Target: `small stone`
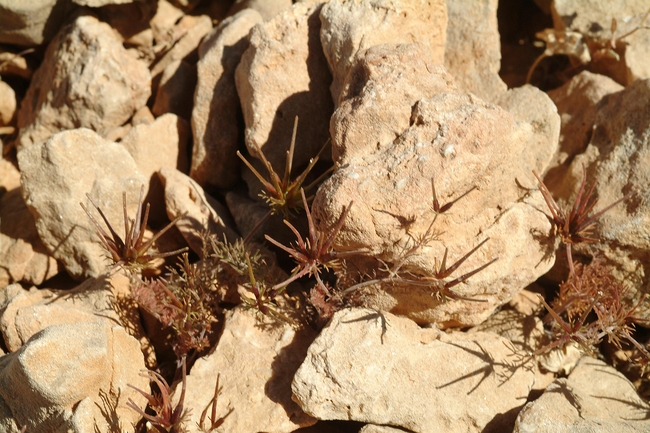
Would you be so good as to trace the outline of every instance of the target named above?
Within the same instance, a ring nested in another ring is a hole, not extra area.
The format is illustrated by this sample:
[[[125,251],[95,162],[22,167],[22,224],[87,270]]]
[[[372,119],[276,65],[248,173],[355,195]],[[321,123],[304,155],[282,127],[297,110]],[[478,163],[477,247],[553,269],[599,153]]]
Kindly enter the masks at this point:
[[[178,221],[176,226],[192,250],[201,255],[203,251],[202,233],[207,230],[222,241],[224,234],[231,243],[238,237],[234,230],[234,224],[227,209],[219,202],[204,192],[200,185],[186,175],[170,167],[163,167],[158,174],[164,187],[167,215],[172,220],[185,213],[185,217]]]
[[[309,162],[329,140],[328,122],[333,109],[333,104],[328,88],[332,79],[319,39],[320,24],[319,15],[322,4],[308,5],[304,3],[298,3],[275,16],[272,20],[252,27],[249,38],[250,45],[243,55],[235,75],[237,88],[246,124],[245,139],[248,150],[252,156],[259,157],[259,147],[277,172],[283,172],[296,115],[299,119],[293,165],[294,169],[298,170]]]
[[[218,375],[221,391],[218,399],[217,416],[224,416],[232,409],[222,426],[223,430],[241,433],[255,433],[260,431],[289,432],[314,424],[316,420],[304,413],[291,397],[291,381],[314,337],[313,331],[308,328],[296,329],[288,324],[256,316],[253,312],[237,308],[226,313],[224,329],[216,348],[208,355],[196,361],[187,379],[187,392],[185,398],[185,408],[191,408],[190,419],[186,424],[189,433],[199,433],[197,425],[201,413],[208,405],[213,395]]]
[[[10,125],[15,116],[17,104],[16,100],[16,96],[14,91],[10,85],[0,79],[0,126]]]
[[[107,254],[96,235],[96,228],[78,203],[82,202],[99,221],[100,217],[85,195],[89,194],[102,210],[123,239],[124,216],[121,195],[126,192],[129,215],[134,217],[141,186],[148,185],[148,181],[139,171],[133,158],[123,145],[105,140],[92,130],[82,128],[58,133],[46,142],[33,144],[18,152],[18,161],[21,172],[24,199],[34,218],[39,235],[44,244],[54,257],[61,261],[72,277],[80,279],[99,276],[107,270]],[[41,185],[49,185],[46,190]]]
[[[121,41],[112,28],[91,16],[82,16],[61,30],[48,48],[41,66],[35,73],[18,112],[18,125],[20,129],[17,144],[19,150],[32,143],[43,142],[59,131],[85,127],[102,134],[125,124],[138,109],[145,104],[150,94],[150,76],[146,66],[129,55],[123,47]]]
[[[33,431],[97,431],[104,433],[116,431],[134,432],[133,425],[140,419],[140,415],[125,405],[129,398],[144,410],[146,398],[126,384],[148,391],[148,380],[138,374],[145,366],[138,342],[118,326],[111,326],[104,322],[84,322],[82,323],[53,325],[36,334],[16,352],[5,356],[0,361],[0,401],[3,400],[16,424]]]
[[[533,374],[523,368],[512,368],[510,354],[505,339],[489,332],[444,334],[434,328],[422,329],[412,320],[368,309],[347,309],[338,312],[309,348],[307,357],[296,373],[292,386],[294,398],[307,413],[319,419],[354,420],[373,424],[394,426],[414,432],[480,432],[490,424],[494,431],[503,431],[514,422],[516,411],[525,401],[533,382]]]
[[[239,167],[241,162],[235,153],[242,139],[240,131],[244,125],[240,125],[241,108],[235,84],[235,71],[243,53],[248,46],[248,34],[251,28],[262,21],[262,17],[254,10],[246,9],[222,21],[204,40],[199,49],[200,60],[197,65],[198,79],[192,114],[192,128],[194,139],[191,175],[199,184],[207,188],[231,189],[239,179]]]
[[[634,386],[620,372],[601,361],[587,357],[583,357],[568,378],[560,378],[553,382],[539,398],[525,405],[517,417],[514,433],[577,433],[582,432],[605,433],[613,432],[626,433],[639,433],[648,431],[649,424],[647,415],[650,411],[650,405],[639,397]]]

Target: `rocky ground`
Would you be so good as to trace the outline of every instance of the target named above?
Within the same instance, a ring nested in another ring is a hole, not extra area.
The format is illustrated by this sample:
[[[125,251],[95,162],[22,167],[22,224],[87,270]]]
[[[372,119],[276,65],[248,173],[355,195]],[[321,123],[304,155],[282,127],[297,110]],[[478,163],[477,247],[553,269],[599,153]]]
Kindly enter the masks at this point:
[[[31,0],[0,3],[0,262],[0,426],[2,432],[440,432],[650,432],[648,357],[650,303],[645,299],[650,283],[650,23],[647,1],[493,0],[304,0]],[[142,202],[149,203],[148,219],[142,223]]]

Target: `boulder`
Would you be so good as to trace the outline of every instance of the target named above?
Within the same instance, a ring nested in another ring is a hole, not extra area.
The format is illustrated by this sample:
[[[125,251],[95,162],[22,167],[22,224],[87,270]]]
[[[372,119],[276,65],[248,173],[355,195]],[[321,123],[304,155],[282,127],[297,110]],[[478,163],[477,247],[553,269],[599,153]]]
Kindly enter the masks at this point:
[[[396,427],[413,432],[458,432],[507,431],[512,428],[518,408],[523,405],[533,383],[533,373],[523,368],[514,368],[506,339],[489,332],[471,334],[457,333],[445,334],[434,328],[421,328],[412,320],[368,309],[347,309],[338,312],[309,348],[307,357],[296,373],[292,386],[294,398],[307,413],[317,418],[327,420],[351,420]]]
[[[111,27],[90,16],[81,16],[61,30],[57,36],[48,47],[41,65],[34,75],[18,113],[19,134],[17,143],[19,149],[34,143],[43,142],[59,131],[85,127],[93,130],[102,135],[127,122],[139,107],[144,106],[150,95],[150,76],[146,66],[131,56],[123,47],[121,39]]]
[[[14,421],[14,425],[27,426],[27,431],[92,431],[106,433],[117,431],[133,432],[135,423],[140,419],[140,415],[125,405],[130,398],[143,410],[146,404],[145,398],[126,384],[149,390],[148,380],[139,374],[144,365],[139,343],[120,326],[112,326],[104,322],[83,322],[81,323],[53,325],[34,335],[18,351],[0,358],[0,406],[6,406]]]
[[[513,113],[458,90],[442,67],[426,62],[419,45],[382,45],[367,50],[348,77],[350,90],[354,89],[334,113],[331,123],[334,159],[339,167],[319,189],[313,204],[314,218],[320,230],[326,232],[338,219],[343,209],[353,203],[333,248],[340,252],[360,250],[365,252],[345,256],[349,269],[357,269],[362,279],[381,277],[381,268],[400,266],[403,274],[431,278],[448,250],[446,265],[450,266],[481,243],[487,240],[447,281],[453,280],[496,259],[498,264],[488,267],[454,288],[459,295],[470,299],[445,300],[435,295],[442,282],[429,279],[431,286],[400,284],[390,281],[363,289],[359,295],[367,306],[408,316],[421,323],[477,325],[553,265],[553,246],[540,234],[549,233],[550,225],[546,216],[540,211],[545,206],[540,193],[526,190],[536,186],[531,170],[544,171],[556,149],[560,122],[552,102],[539,90],[529,87],[504,94],[499,101]],[[436,217],[432,207],[432,178],[440,206],[462,197],[450,210]],[[429,242],[420,242],[435,218],[436,222],[428,233]]]
[[[291,381],[296,370],[304,359],[307,348],[314,338],[313,332],[307,328],[296,329],[289,324],[256,317],[255,313],[237,308],[226,313],[224,329],[216,348],[208,355],[196,361],[187,379],[187,392],[185,398],[185,408],[192,408],[186,425],[189,433],[198,433],[198,419],[213,397],[217,378],[220,388],[217,409],[217,417],[228,414],[222,427],[226,431],[245,433],[255,433],[260,431],[289,432],[314,424],[317,420],[304,413],[291,397]]]
[[[87,198],[88,193],[102,210],[123,239],[124,216],[121,195],[126,192],[128,209],[131,217],[135,214],[141,186],[148,185],[148,181],[139,171],[133,158],[123,145],[105,140],[92,130],[81,128],[56,134],[46,142],[32,144],[18,152],[18,161],[21,172],[24,199],[35,220],[38,233],[43,243],[54,257],[60,261],[74,278],[83,279],[90,276],[97,277],[105,272],[109,263],[107,255],[96,234],[96,228],[79,203],[83,203],[99,221],[99,216]]]
[[[319,39],[320,23],[319,15],[322,4],[297,3],[267,22],[259,24],[252,28],[249,38],[250,45],[243,55],[235,73],[236,84],[246,124],[245,139],[249,154],[258,158],[258,146],[278,173],[282,173],[285,167],[286,153],[289,148],[295,117],[300,116],[293,162],[295,171],[306,165],[326,143],[329,137],[328,122],[333,109],[332,101],[328,88],[332,79]],[[257,190],[251,192],[251,197],[257,197]]]
[[[36,46],[50,41],[69,15],[71,8],[67,1],[51,0],[1,0],[0,5],[0,43],[27,46]]]
[[[364,2],[345,0],[333,0],[326,3],[321,12],[322,29],[320,35],[322,46],[334,78],[331,88],[332,97],[337,107],[341,102],[341,93],[347,93],[345,80],[361,53],[373,46],[384,44],[405,44],[420,43],[426,46],[422,53],[424,61],[436,64],[443,64],[445,53],[447,18],[447,8],[445,0],[396,2],[389,0],[375,0]]]
[[[514,433],[576,433],[583,432],[604,433],[608,432],[633,433],[647,432],[649,425],[648,416],[650,405],[639,396],[633,384],[614,368],[601,361],[587,357],[583,357],[568,378],[560,378],[554,381],[539,398],[525,405],[517,417]]]

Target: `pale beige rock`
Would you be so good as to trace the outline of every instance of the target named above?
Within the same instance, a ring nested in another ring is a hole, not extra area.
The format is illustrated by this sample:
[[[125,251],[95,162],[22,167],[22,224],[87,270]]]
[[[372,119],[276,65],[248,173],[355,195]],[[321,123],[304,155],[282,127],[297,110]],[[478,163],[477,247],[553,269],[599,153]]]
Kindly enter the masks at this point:
[[[96,8],[109,5],[116,5],[132,3],[139,0],[71,0],[75,3],[81,6],[86,6]]]
[[[359,433],[397,433],[404,432],[404,430],[387,426],[382,426],[370,424],[367,424],[359,430]]]
[[[125,405],[129,398],[144,410],[146,399],[126,384],[148,391],[148,380],[138,374],[145,367],[138,342],[120,327],[98,322],[86,322],[71,324],[53,325],[36,334],[18,351],[0,358],[0,398],[4,401],[17,425],[27,427],[27,431],[70,431],[107,433],[117,431],[134,432],[133,426],[141,416]]]
[[[571,160],[571,164],[548,176],[548,187],[560,207],[573,205],[583,174],[583,165],[588,171],[588,186],[595,182],[594,195],[598,200],[594,213],[627,194],[634,192],[633,197],[609,210],[597,220],[592,237],[599,239],[599,243],[574,245],[573,250],[574,259],[580,255],[603,258],[616,278],[630,288],[629,295],[633,304],[644,293],[648,292],[650,277],[648,270],[650,243],[650,191],[647,187],[650,183],[650,114],[647,109],[650,99],[650,79],[635,81],[624,90],[607,96],[598,104],[594,122],[595,127],[585,151]],[[643,302],[636,314],[646,318],[650,317],[650,304]]]
[[[129,334],[137,338],[140,343],[148,365],[153,366],[157,363],[153,348],[146,337],[139,318],[138,307],[131,298],[129,278],[120,273],[115,273],[108,278],[88,279],[80,285],[70,290],[37,289],[33,287],[29,290],[17,290],[16,285],[9,286],[0,292],[0,329],[5,343],[10,352],[14,352],[24,345],[32,336],[51,325],[70,324],[81,322],[103,321],[110,325],[119,325],[125,328]]]
[[[592,131],[598,110],[598,105],[605,96],[622,91],[623,87],[607,76],[592,73],[584,70],[564,85],[547,93],[557,107],[562,121],[558,153],[550,166],[555,166],[565,163],[567,159],[585,150],[592,136]]]
[[[193,16],[185,15],[177,26],[185,29],[184,33],[167,53],[155,64],[151,70],[151,76],[155,77],[162,73],[166,67],[174,61],[183,59],[197,49],[201,41],[212,29],[212,20],[207,15]]]
[[[437,238],[406,260],[402,271],[430,277],[448,247],[447,266],[452,264],[486,239],[491,238],[446,280],[452,280],[495,259],[499,261],[453,289],[461,295],[485,301],[437,300],[429,287],[388,283],[363,290],[363,298],[368,306],[397,314],[405,314],[419,322],[476,325],[489,316],[496,307],[508,301],[518,292],[547,271],[553,263],[553,245],[547,246],[536,233],[549,233],[549,221],[539,210],[546,206],[538,192],[525,193],[516,183],[530,189],[535,186],[531,170],[544,170],[556,148],[559,119],[550,100],[534,88],[521,89],[509,95],[506,105],[513,107],[514,115],[497,106],[483,102],[473,95],[459,92],[441,67],[424,62],[417,45],[399,46],[379,46],[369,49],[348,77],[356,81],[349,87],[359,91],[345,100],[332,117],[333,156],[339,167],[320,188],[313,203],[313,212],[319,228],[325,232],[339,217],[344,207],[354,202],[335,244],[337,250],[366,250],[365,254],[346,258],[351,269],[357,268],[369,275],[385,266],[371,257],[377,258],[390,266],[402,261],[404,255],[426,231],[433,219],[431,181],[434,177],[439,203],[443,205],[476,188],[437,219],[434,228]],[[521,98],[537,99],[538,113]]]
[[[152,108],[152,112],[157,116],[161,116],[166,113],[173,113],[184,119],[189,121],[191,116],[193,104],[193,97],[197,81],[197,72],[196,67],[182,60],[177,60],[170,63],[164,70],[156,93],[155,102]]]
[[[500,38],[497,20],[497,12],[498,0],[482,0],[478,2],[474,0],[448,0],[447,5],[447,24],[444,63],[445,68],[455,79],[457,85],[462,89],[473,93],[486,101],[493,102],[496,97],[507,90],[507,86],[498,75],[501,67],[501,55]]]
[[[67,2],[54,0],[1,0],[0,5],[0,43],[27,46],[33,46],[40,45],[50,40],[66,19],[71,8]]]
[[[33,143],[44,141],[59,131],[83,127],[92,129],[101,134],[126,123],[137,109],[145,104],[150,94],[150,77],[146,66],[130,56],[123,47],[119,38],[110,27],[91,16],[82,16],[63,29],[48,47],[41,67],[36,71],[18,113],[19,136],[17,143],[19,149]]]
[[[235,74],[237,88],[246,124],[245,139],[250,155],[258,156],[257,146],[261,148],[267,158],[278,172],[284,172],[286,152],[289,148],[295,117],[300,116],[293,162],[294,169],[298,169],[308,163],[326,143],[329,137],[328,123],[333,107],[328,88],[332,80],[319,39],[320,24],[319,15],[322,4],[309,5],[299,3],[282,12],[270,21],[254,26],[249,37],[250,45],[243,55]]]
[[[228,11],[228,15],[234,15],[241,11],[248,9],[258,12],[265,21],[270,20],[282,11],[292,6],[292,0],[236,0],[232,5]]]
[[[10,125],[15,116],[17,104],[15,92],[10,85],[0,79],[0,126]]]
[[[196,425],[201,414],[212,398],[218,374],[220,389],[216,415],[222,416],[234,409],[225,419],[222,430],[242,433],[255,433],[260,431],[289,432],[314,424],[316,420],[305,414],[291,398],[291,379],[304,358],[307,348],[314,338],[313,331],[307,328],[298,330],[285,323],[264,321],[265,326],[261,326],[254,312],[237,308],[226,313],[223,335],[213,352],[197,361],[187,378],[187,390],[184,407],[193,408],[187,426],[189,433],[199,432]]]
[[[24,202],[20,188],[16,188],[1,195],[0,204],[0,288],[10,283],[21,281],[30,284],[38,285],[57,274],[60,270],[58,262],[51,256],[41,241],[36,230],[34,219]]]
[[[370,47],[383,44],[402,44],[423,43],[427,48],[422,51],[423,61],[441,65],[444,61],[447,23],[447,9],[445,0],[423,1],[425,0],[409,1],[375,0],[364,2],[349,0],[331,0],[323,8],[321,14],[322,28],[320,37],[324,51],[334,78],[331,88],[331,93],[336,105],[340,104],[348,92],[344,83],[349,72],[356,62],[360,54]]]
[[[187,215],[175,224],[190,247],[198,254],[202,254],[203,248],[201,233],[206,230],[222,239],[224,233],[231,243],[238,237],[234,230],[234,224],[226,208],[212,197],[205,193],[201,187],[191,178],[177,170],[170,167],[163,167],[158,174],[165,190],[165,196],[167,215],[171,221],[181,214]]]
[[[238,181],[240,161],[236,154],[237,149],[241,140],[240,131],[243,127],[240,123],[241,109],[234,78],[235,70],[248,44],[247,36],[251,28],[262,21],[261,14],[251,9],[247,9],[222,21],[205,39],[199,48],[199,61],[197,65],[198,78],[192,114],[192,128],[194,139],[192,160],[191,177],[203,186],[222,189],[231,188]]]
[[[83,202],[96,218],[100,218],[86,197],[88,193],[100,207],[120,235],[124,239],[123,226],[122,194],[126,191],[129,214],[133,218],[142,185],[148,185],[147,179],[139,172],[135,162],[124,146],[105,140],[91,130],[84,128],[58,133],[46,142],[33,144],[18,152],[18,161],[22,176],[23,196],[27,205],[35,219],[40,238],[54,257],[61,261],[72,276],[79,279],[104,273],[108,264],[107,255],[95,234],[96,228],[78,203]],[[49,186],[45,190],[42,185]]]
[[[0,160],[0,195],[17,188],[20,188],[20,173],[15,165],[9,160],[2,157]]]
[[[166,39],[176,23],[182,18],[184,14],[183,11],[175,6],[167,0],[158,0],[157,5],[156,13],[149,23],[154,34],[154,39],[158,45],[159,44]]]
[[[647,0],[612,1],[604,0],[554,0],[551,10],[555,29],[576,31],[585,35],[586,42],[590,49],[592,61],[589,65],[589,70],[609,76],[619,83],[626,85],[638,79],[650,79],[650,32],[645,29],[640,29],[617,43],[616,54],[620,56],[620,61],[606,57],[598,59],[597,51],[607,45],[612,37],[611,29],[612,19],[616,19],[616,28],[615,37],[618,38],[640,26],[649,6]],[[644,26],[649,25],[646,19]]]
[[[138,171],[150,179],[164,166],[173,167],[183,172],[187,171],[189,167],[187,155],[187,149],[189,142],[189,124],[183,119],[172,113],[168,113],[159,117],[153,122],[149,124],[141,124],[134,126],[120,143],[129,151],[137,165]]]
[[[494,333],[508,340],[508,345],[515,360],[511,363],[518,368],[524,368],[534,373],[535,379],[531,391],[542,391],[555,379],[555,375],[550,370],[540,368],[537,358],[531,359],[530,355],[546,343],[543,323],[538,317],[531,315],[526,315],[513,310],[500,310],[481,324],[469,330],[468,334],[488,332]]]
[[[558,149],[557,145],[561,124],[556,107],[547,94],[530,85],[526,85],[514,89],[510,89],[496,96],[492,102],[507,110],[516,120],[529,124],[534,133],[526,146],[535,151],[525,152],[521,155],[521,161],[528,170],[528,174],[533,169],[539,172],[542,167],[548,167]]]
[[[133,116],[131,120],[132,126],[136,126],[140,124],[149,124],[154,122],[155,118],[148,107],[144,106],[137,110]]]
[[[366,309],[347,309],[338,312],[309,348],[306,359],[296,373],[292,386],[294,398],[306,412],[320,419],[353,420],[375,424],[395,426],[415,432],[481,432],[488,425],[498,431],[514,421],[515,409],[523,404],[533,383],[533,374],[523,369],[510,369],[511,353],[506,346],[507,340],[492,333],[485,332],[468,335],[463,333],[444,334],[434,328],[423,329],[411,320]]]
[[[527,404],[518,415],[513,433],[577,433],[581,432],[600,433],[618,432],[623,433],[636,433],[647,432],[650,425],[647,415],[650,411],[648,403],[639,397],[634,386],[620,372],[601,361],[584,356],[568,378],[557,379],[540,398]]]

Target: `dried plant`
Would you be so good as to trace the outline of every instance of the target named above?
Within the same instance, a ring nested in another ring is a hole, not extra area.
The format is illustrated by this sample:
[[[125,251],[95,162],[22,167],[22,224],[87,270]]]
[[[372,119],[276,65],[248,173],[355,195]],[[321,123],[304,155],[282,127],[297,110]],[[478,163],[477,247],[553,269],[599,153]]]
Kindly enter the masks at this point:
[[[238,150],[237,154],[263,185],[264,191],[259,195],[267,202],[270,207],[269,211],[255,227],[250,232],[244,242],[247,243],[250,238],[271,215],[282,213],[285,218],[289,218],[291,212],[303,206],[300,195],[300,191],[308,175],[315,166],[324,147],[319,152],[314,158],[310,159],[309,163],[305,170],[296,178],[292,182],[291,177],[293,157],[294,152],[298,121],[298,117],[296,117],[294,125],[291,143],[286,155],[286,162],[284,174],[282,178],[278,175],[259,147],[257,148],[259,157],[261,158],[269,174],[269,180],[265,179],[242,154]],[[329,174],[335,168],[333,166],[311,183],[303,188],[309,191]]]
[[[329,231],[329,233],[319,232],[316,228],[309,210],[306,197],[303,189],[300,190],[307,217],[309,230],[309,235],[307,239],[303,239],[297,229],[285,219],[284,222],[292,231],[296,235],[297,243],[288,248],[267,235],[265,236],[268,241],[285,251],[296,261],[297,265],[288,279],[274,286],[272,290],[277,290],[306,275],[315,277],[320,287],[328,293],[328,290],[320,277],[320,273],[322,269],[328,269],[338,265],[339,254],[332,249],[332,245],[343,225],[346,217],[353,203],[351,202],[344,210],[335,224]]]
[[[209,336],[213,333],[212,329],[217,320],[216,315],[218,310],[217,279],[216,269],[209,262],[190,263],[187,253],[183,255],[176,269],[172,268],[167,278],[140,282],[133,287],[132,294],[138,304],[157,318],[164,327],[172,327],[175,335],[172,345],[177,356],[182,356],[193,350],[202,352],[210,347]]]
[[[424,234],[414,239],[412,244],[406,248],[399,259],[392,266],[385,263],[381,270],[382,276],[363,281],[341,291],[339,295],[347,295],[363,287],[380,283],[397,283],[414,286],[426,287],[432,290],[432,294],[440,298],[462,299],[472,301],[480,301],[476,299],[465,297],[453,291],[453,287],[465,281],[477,273],[483,270],[495,262],[497,257],[487,263],[450,281],[443,281],[454,272],[474,253],[490,239],[485,239],[451,266],[447,267],[448,251],[446,247],[442,260],[435,259],[433,272],[428,275],[417,275],[402,270],[408,259],[420,253],[423,248],[438,239],[439,234],[433,229],[438,216],[446,212],[458,201],[476,189],[476,185],[455,199],[441,206],[437,198],[434,181],[432,178],[431,182],[433,201],[432,209],[435,215]]]
[[[537,38],[544,42],[545,50],[534,62],[528,72],[525,83],[530,83],[533,72],[544,58],[556,55],[566,55],[575,63],[579,65],[585,65],[605,60],[620,61],[620,47],[626,44],[625,39],[641,29],[650,29],[644,25],[650,13],[649,9],[637,27],[623,35],[617,37],[617,19],[612,19],[609,38],[598,37],[594,38],[577,31],[546,29],[535,34]]]
[[[218,374],[217,377],[214,394],[211,400],[201,414],[199,422],[197,425],[200,431],[204,433],[211,433],[223,424],[228,416],[235,410],[231,407],[224,416],[217,418],[216,412],[218,399],[221,389],[219,386],[220,374]],[[210,424],[206,426],[205,424],[205,420],[209,409],[211,409],[211,413],[209,418]]]
[[[257,279],[255,276],[254,269],[247,254],[248,272],[249,280],[248,286],[254,298],[252,299],[246,296],[242,296],[241,298],[245,306],[256,311],[264,316],[270,316],[276,319],[289,323],[293,322],[288,316],[283,313],[277,303],[276,298],[286,289],[286,285],[277,287],[275,286],[271,287],[266,281]]]
[[[592,196],[595,185],[595,181],[585,194],[585,189],[587,177],[586,169],[583,165],[583,179],[580,186],[573,206],[568,214],[560,208],[553,198],[550,192],[537,173],[532,171],[539,183],[539,188],[551,213],[550,219],[562,241],[566,247],[566,252],[571,275],[574,271],[572,256],[572,245],[577,244],[598,242],[598,239],[593,237],[593,230],[597,219],[606,212],[618,204],[628,199],[632,195],[628,194],[593,214],[589,215],[597,203],[598,200]]]
[[[147,254],[154,243],[159,238],[180,220],[184,215],[179,216],[171,222],[147,241],[143,239],[151,205],[147,204],[143,217],[142,213],[144,186],[141,186],[137,212],[135,219],[130,219],[127,213],[126,192],[123,193],[123,207],[125,231],[125,240],[121,238],[108,220],[104,213],[88,194],[86,195],[88,199],[100,215],[109,230],[110,235],[104,230],[97,220],[83,203],[79,203],[95,226],[101,242],[109,254],[114,266],[122,267],[131,271],[140,270],[147,267],[153,259],[167,257],[187,251],[187,247],[171,252]]]
[[[186,431],[184,424],[188,415],[188,411],[184,409],[184,401],[186,389],[186,360],[184,356],[181,361],[182,375],[182,387],[180,396],[176,407],[173,407],[171,397],[172,392],[168,383],[159,373],[148,370],[140,375],[155,383],[159,390],[158,394],[153,392],[151,394],[129,384],[128,386],[140,393],[146,398],[150,407],[157,415],[152,415],[145,412],[130,399],[127,401],[127,406],[134,410],[146,419],[159,433],[182,433]]]
[[[629,300],[629,288],[615,279],[611,274],[611,270],[600,260],[596,259],[588,265],[578,264],[567,280],[561,284],[558,296],[551,306],[541,299],[550,316],[547,320],[552,318],[554,323],[551,329],[552,342],[536,351],[534,354],[545,353],[557,347],[563,347],[571,341],[578,343],[586,352],[593,353],[593,347],[600,343],[605,337],[618,348],[622,348],[622,342],[626,341],[634,346],[645,359],[650,361],[650,353],[632,335],[636,323],[648,322],[634,314],[644,300],[645,296],[632,306]]]

